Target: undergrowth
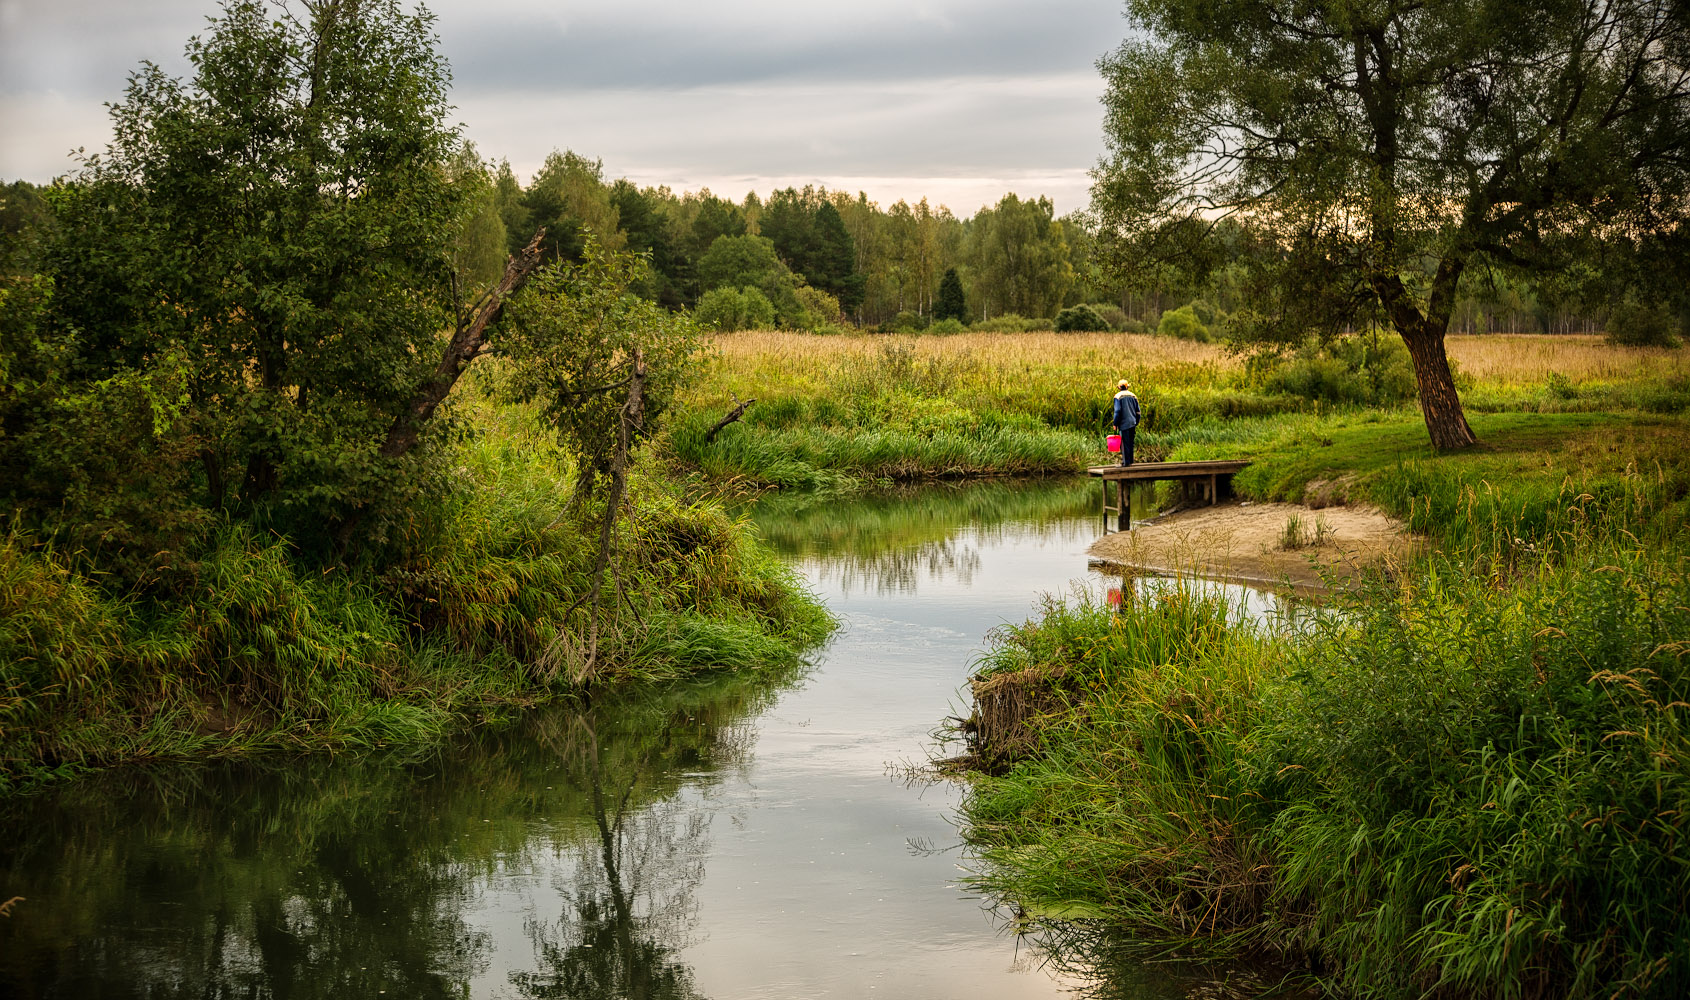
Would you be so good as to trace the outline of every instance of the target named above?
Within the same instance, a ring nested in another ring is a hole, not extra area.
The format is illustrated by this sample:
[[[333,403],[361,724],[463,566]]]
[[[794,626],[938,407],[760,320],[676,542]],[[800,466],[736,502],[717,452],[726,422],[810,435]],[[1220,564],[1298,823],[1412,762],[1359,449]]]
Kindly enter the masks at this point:
[[[981,887],[1040,913],[1126,925],[1143,947],[1203,956],[1257,954],[1301,964],[1335,990],[1368,997],[1678,997],[1690,988],[1690,861],[1684,850],[1690,794],[1690,548],[1670,470],[1608,494],[1443,486],[1432,476],[1426,516],[1453,544],[1394,586],[1378,581],[1293,629],[1241,618],[1216,597],[1176,587],[1152,590],[1116,609],[1086,601],[1050,604],[1039,619],[997,633],[976,687],[1002,677],[1046,690],[1023,746],[975,748],[994,776],[976,776],[964,807]]]
[[[568,465],[523,412],[483,413],[486,430],[460,445],[450,475],[423,492],[396,541],[350,566],[323,568],[294,550],[289,540],[228,521],[207,533],[150,589],[112,587],[84,553],[59,549],[51,538],[12,528],[0,544],[0,793],[97,766],[131,760],[234,754],[259,749],[358,748],[431,742],[457,724],[508,717],[514,708],[599,687],[790,662],[832,629],[831,619],[791,572],[717,505],[683,501],[653,477],[636,478],[617,532],[618,565],[606,586],[596,666],[586,662],[591,609],[586,603],[602,501],[573,502]]]

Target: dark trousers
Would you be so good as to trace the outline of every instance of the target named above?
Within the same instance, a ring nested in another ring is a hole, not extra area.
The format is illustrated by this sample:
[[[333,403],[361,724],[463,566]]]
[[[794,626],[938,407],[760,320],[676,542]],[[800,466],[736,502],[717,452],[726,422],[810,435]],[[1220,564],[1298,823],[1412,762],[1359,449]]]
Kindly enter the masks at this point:
[[[1120,465],[1125,466],[1133,464],[1134,439],[1136,427],[1119,431],[1121,439],[1120,458]]]

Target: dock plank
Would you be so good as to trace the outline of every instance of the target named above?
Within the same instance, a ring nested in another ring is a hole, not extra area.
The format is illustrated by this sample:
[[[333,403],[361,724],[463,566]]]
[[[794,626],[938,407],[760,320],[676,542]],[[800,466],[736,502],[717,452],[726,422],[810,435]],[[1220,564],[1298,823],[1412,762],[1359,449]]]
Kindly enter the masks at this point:
[[[1131,488],[1135,483],[1170,480],[1203,483],[1207,501],[1212,504],[1218,501],[1223,491],[1230,489],[1231,476],[1249,465],[1248,460],[1216,460],[1192,462],[1144,462],[1126,466],[1088,467],[1088,475],[1101,481],[1103,492],[1101,514],[1103,532],[1110,533],[1109,515],[1115,513],[1119,530],[1131,530]],[[1115,504],[1110,504],[1110,487],[1113,482],[1116,491]]]

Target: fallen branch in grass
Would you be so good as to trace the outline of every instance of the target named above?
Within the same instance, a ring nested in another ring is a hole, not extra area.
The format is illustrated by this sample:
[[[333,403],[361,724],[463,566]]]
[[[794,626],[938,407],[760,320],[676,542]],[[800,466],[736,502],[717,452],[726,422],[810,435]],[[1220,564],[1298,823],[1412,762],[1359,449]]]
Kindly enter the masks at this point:
[[[750,406],[757,401],[753,397],[742,402],[738,400],[737,394],[730,392],[737,405],[712,427],[706,434],[704,438],[704,443],[710,443],[720,431],[728,425],[739,420]]]

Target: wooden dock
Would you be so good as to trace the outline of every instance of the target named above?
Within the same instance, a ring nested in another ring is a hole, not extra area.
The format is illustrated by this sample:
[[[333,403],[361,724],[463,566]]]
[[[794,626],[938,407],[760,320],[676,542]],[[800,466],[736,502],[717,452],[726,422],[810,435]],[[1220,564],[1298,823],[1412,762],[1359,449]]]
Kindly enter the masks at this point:
[[[1230,494],[1231,477],[1250,463],[1244,460],[1177,462],[1139,462],[1126,466],[1105,466],[1088,468],[1088,475],[1101,480],[1103,491],[1101,514],[1104,534],[1110,532],[1109,513],[1117,513],[1118,530],[1131,530],[1131,488],[1134,483],[1164,480],[1179,481],[1185,484],[1189,498],[1213,504]],[[1110,485],[1116,484],[1116,505],[1110,506]]]

